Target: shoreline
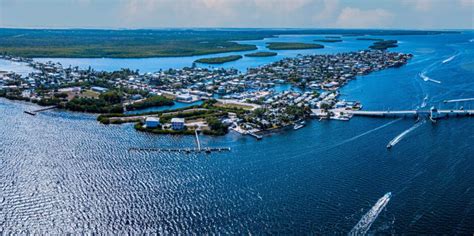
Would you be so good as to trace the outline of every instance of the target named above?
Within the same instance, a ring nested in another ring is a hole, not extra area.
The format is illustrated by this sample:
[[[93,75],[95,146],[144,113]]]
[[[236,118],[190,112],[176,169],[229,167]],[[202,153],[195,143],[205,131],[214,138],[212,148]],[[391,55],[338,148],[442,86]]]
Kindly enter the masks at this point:
[[[21,86],[4,86],[0,88],[6,98],[36,101],[39,105],[50,106],[57,106],[66,110],[98,114],[97,121],[104,124],[136,123],[135,129],[142,131],[158,133],[185,134],[180,128],[170,128],[173,119],[181,119],[181,124],[192,129],[210,129],[209,134],[225,135],[230,128],[240,127],[244,133],[277,130],[293,125],[308,119],[313,115],[313,108],[326,109],[336,108],[340,104],[338,91],[357,76],[406,64],[413,55],[376,50],[364,50],[364,51],[330,54],[318,54],[286,58],[261,67],[252,68],[243,74],[231,69],[222,69],[186,68],[154,73],[142,74],[126,69],[119,71],[109,72],[64,68],[59,64],[32,62],[28,64],[42,73],[31,73],[27,78],[8,75],[16,81],[24,81]],[[124,104],[158,101],[165,103],[170,96],[174,99],[205,99],[204,104],[156,112],[124,114]],[[62,74],[67,79],[58,89],[54,86],[47,89],[38,89],[35,85],[40,80],[46,85],[57,80],[56,76]],[[151,116],[158,119],[159,127],[149,130],[137,125],[144,125]],[[302,91],[285,90],[278,92],[273,88],[280,83],[289,83]],[[351,109],[358,106],[356,101],[350,105],[343,104]],[[222,94],[223,98],[215,100],[212,94]],[[81,78],[96,78],[84,84]],[[9,58],[16,61],[29,60],[20,58]],[[160,81],[157,85],[151,86],[154,81]],[[32,88],[25,87],[30,83]],[[211,85],[206,87],[204,83]]]

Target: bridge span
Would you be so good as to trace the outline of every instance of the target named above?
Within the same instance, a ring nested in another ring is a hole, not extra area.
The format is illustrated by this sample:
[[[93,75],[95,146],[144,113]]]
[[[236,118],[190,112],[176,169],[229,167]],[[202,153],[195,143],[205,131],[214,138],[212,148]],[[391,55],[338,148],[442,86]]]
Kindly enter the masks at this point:
[[[434,109],[436,110],[411,110],[389,111],[369,111],[355,110],[335,111],[337,112],[341,112],[349,115],[358,116],[381,117],[413,117],[415,118],[421,116],[428,116],[434,119],[449,117],[455,117],[474,116],[474,110],[440,110]]]
[[[474,110],[439,110],[433,107],[429,110],[398,110],[390,111],[392,110],[383,111],[381,110],[377,111],[355,110],[337,109],[333,109],[326,111],[319,109],[313,109],[312,111],[315,116],[323,118],[329,118],[339,120],[349,120],[353,116],[377,117],[390,118],[416,118],[424,116],[434,120],[436,119],[452,117],[465,117],[474,116]]]

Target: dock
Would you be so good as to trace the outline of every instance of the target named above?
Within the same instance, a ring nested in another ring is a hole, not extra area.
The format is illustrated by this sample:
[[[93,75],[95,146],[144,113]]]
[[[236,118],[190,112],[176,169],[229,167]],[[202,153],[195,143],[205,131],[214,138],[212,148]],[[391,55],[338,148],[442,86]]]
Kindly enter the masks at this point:
[[[250,133],[246,133],[249,135],[257,139],[258,140],[260,140],[264,137],[261,135],[259,135],[253,132],[248,132]]]
[[[43,108],[31,111],[24,111],[24,113],[34,116],[38,113],[41,112],[49,110],[55,109],[58,107],[56,106],[52,106],[44,108]]]
[[[23,112],[29,115],[36,116],[36,113],[29,111],[25,111]]]
[[[198,133],[198,131],[196,128],[195,132],[195,136],[197,148],[200,152],[201,150],[201,146]]]
[[[187,154],[194,153],[205,153],[209,154],[213,152],[226,152],[231,151],[231,147],[202,147],[200,142],[198,130],[196,128],[195,133],[196,148],[129,148],[128,152],[135,151],[154,152],[158,152],[179,153],[183,153]]]
[[[161,152],[180,153],[188,153],[186,154],[193,153],[201,153],[222,152],[226,152],[231,151],[231,147],[209,147],[207,148],[200,149],[196,148],[129,148],[129,152],[134,151],[155,152]]]

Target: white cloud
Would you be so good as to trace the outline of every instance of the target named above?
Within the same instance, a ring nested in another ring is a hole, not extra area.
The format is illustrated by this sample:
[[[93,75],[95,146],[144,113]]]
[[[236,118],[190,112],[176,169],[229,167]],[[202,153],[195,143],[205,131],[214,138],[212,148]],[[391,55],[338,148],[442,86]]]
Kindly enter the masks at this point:
[[[326,21],[332,19],[337,13],[340,7],[339,5],[339,1],[337,0],[324,0],[321,5],[323,5],[324,6],[321,12],[318,12],[314,14],[313,19],[316,21]]]
[[[370,28],[385,27],[390,26],[393,20],[394,15],[388,11],[380,8],[369,10],[362,10],[358,8],[346,7],[341,12],[337,19],[336,24],[337,27],[348,28]]]
[[[430,11],[433,7],[432,2],[433,4],[433,0],[402,0],[402,4],[413,8],[414,10],[419,11],[425,12]]]
[[[461,6],[466,7],[474,7],[474,0],[459,0],[459,1],[461,5]],[[474,9],[470,9],[473,10],[474,10]]]

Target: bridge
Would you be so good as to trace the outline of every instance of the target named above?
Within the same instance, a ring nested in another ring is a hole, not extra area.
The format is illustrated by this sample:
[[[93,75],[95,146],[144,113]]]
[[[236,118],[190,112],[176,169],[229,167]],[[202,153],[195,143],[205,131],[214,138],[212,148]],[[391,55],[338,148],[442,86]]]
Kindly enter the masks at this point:
[[[437,110],[435,107],[430,110],[410,110],[388,111],[360,111],[362,110],[356,111],[352,110],[338,111],[355,116],[383,117],[411,117],[415,118],[421,116],[428,116],[433,119],[443,118],[450,117],[455,117],[474,116],[474,110]]]
[[[442,118],[455,117],[463,117],[474,116],[474,110],[460,110],[462,109],[448,110],[447,109],[439,110],[433,106],[430,110],[398,110],[390,111],[392,110],[382,111],[383,110],[375,111],[354,110],[338,109],[332,109],[327,112],[319,109],[313,109],[312,111],[315,116],[325,118],[323,117],[328,117],[328,112],[334,114],[335,118],[342,116],[349,118],[353,116],[377,117],[392,118],[417,118],[421,116],[429,117],[430,119],[434,120]]]

